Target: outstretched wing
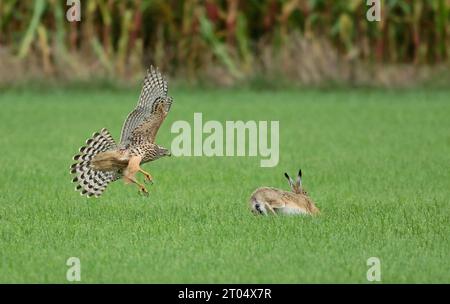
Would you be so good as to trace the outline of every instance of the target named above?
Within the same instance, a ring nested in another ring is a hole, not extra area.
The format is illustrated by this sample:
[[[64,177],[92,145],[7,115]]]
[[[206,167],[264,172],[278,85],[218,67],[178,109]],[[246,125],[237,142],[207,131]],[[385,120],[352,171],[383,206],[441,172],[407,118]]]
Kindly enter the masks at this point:
[[[158,69],[152,67],[147,72],[137,106],[127,117],[122,128],[121,135],[120,144],[122,147],[126,147],[131,143],[134,130],[145,122],[151,120],[151,116],[156,112],[157,106],[159,104],[158,100],[165,100],[167,96],[168,90],[167,82]],[[166,113],[170,108],[170,104],[168,104]]]
[[[159,98],[155,101],[151,111],[151,115],[143,121],[144,122],[134,129],[131,135],[131,142],[136,138],[138,142],[142,138],[151,143],[154,143],[156,135],[170,108],[172,103],[172,97],[166,98]]]

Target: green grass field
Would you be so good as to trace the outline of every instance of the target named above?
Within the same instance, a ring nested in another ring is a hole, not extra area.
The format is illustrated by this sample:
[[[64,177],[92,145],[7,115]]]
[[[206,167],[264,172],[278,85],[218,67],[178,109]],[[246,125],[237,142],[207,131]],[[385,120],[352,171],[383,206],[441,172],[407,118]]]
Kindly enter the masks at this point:
[[[382,282],[450,282],[450,91],[389,91],[361,90],[261,92],[241,90],[172,91],[176,103],[159,133],[157,143],[170,148],[171,140],[170,126],[176,120],[193,121],[193,112],[203,112],[203,120],[280,120],[280,162],[276,168],[259,168],[259,157],[179,157],[165,158],[143,166],[156,178],[149,197],[139,196],[135,186],[114,182],[100,199],[86,199],[75,192],[68,169],[77,150],[93,132],[106,126],[117,140],[123,120],[136,103],[139,90],[106,90],[8,91],[0,94],[1,171],[0,178],[0,282],[66,282],[66,260],[71,256],[81,258],[81,282],[217,283],[273,283],[338,282],[367,283],[368,257],[380,257]],[[247,202],[252,190],[263,185],[289,189],[282,172],[293,174],[301,167],[304,173],[304,185],[323,213],[318,217],[255,217],[249,212]]]

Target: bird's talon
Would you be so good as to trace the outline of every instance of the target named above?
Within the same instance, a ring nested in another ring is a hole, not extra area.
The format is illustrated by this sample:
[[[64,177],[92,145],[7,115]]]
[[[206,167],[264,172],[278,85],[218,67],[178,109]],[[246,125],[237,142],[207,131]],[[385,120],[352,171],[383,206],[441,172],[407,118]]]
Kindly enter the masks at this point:
[[[140,187],[139,194],[146,196],[149,196],[149,193],[146,188],[142,187],[141,189]]]
[[[145,175],[145,179],[144,179],[146,183],[154,184],[153,183],[153,178],[149,175]]]

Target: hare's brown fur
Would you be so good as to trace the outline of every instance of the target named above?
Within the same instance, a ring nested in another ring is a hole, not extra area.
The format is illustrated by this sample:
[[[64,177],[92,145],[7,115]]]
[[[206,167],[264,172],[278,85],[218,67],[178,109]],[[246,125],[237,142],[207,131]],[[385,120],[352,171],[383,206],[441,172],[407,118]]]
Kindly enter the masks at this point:
[[[293,181],[286,173],[285,175],[289,181],[292,191],[290,192],[275,188],[269,187],[262,187],[255,190],[252,194],[250,200],[250,206],[253,212],[257,214],[266,214],[270,213],[275,214],[307,214],[311,215],[318,214],[320,211],[312,200],[302,188],[301,183],[301,170],[295,183]]]

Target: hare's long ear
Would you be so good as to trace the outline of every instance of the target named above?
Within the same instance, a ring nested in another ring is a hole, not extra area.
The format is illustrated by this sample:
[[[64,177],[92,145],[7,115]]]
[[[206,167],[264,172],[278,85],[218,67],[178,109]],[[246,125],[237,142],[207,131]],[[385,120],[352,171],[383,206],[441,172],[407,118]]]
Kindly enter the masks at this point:
[[[301,192],[302,189],[302,173],[301,169],[300,169],[297,176],[296,185]]]
[[[286,173],[284,173],[284,175],[288,180],[290,186],[292,190],[293,192],[295,188],[295,187],[294,183],[291,177]]]

